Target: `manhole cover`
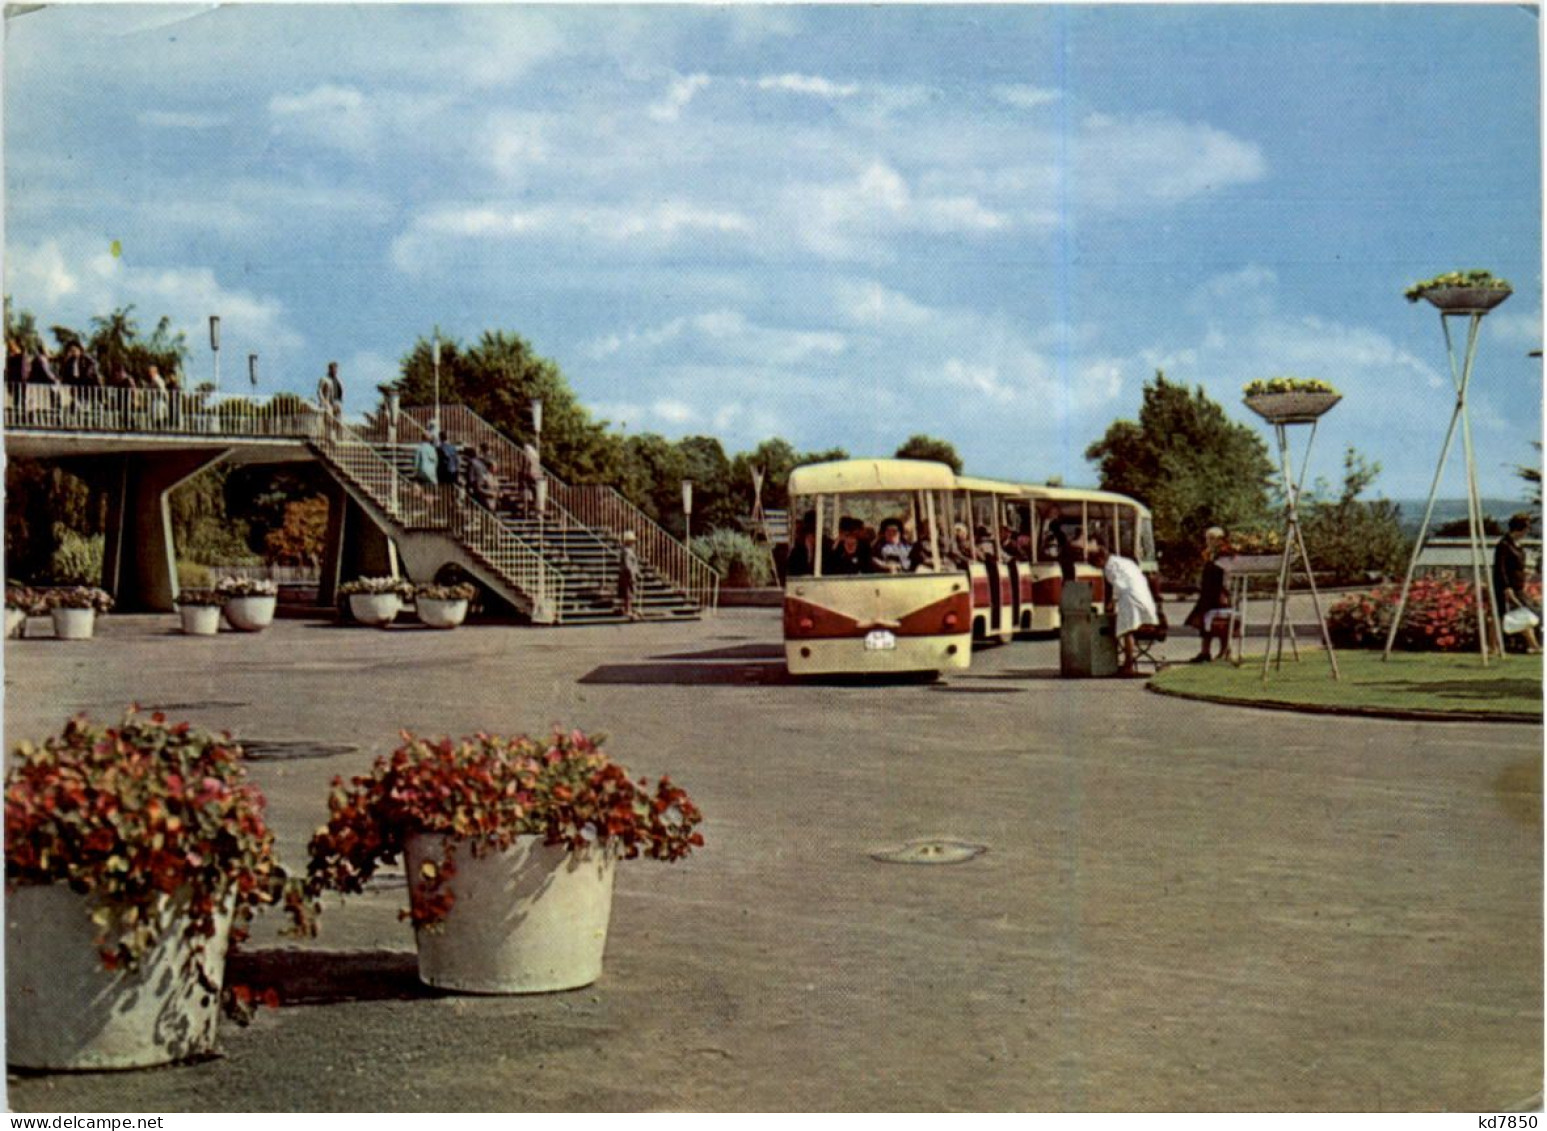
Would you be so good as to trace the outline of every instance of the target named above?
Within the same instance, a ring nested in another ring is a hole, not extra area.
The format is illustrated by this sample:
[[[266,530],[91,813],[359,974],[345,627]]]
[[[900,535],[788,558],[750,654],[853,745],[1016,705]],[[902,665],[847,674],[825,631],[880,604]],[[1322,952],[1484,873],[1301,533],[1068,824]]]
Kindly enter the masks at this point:
[[[871,853],[872,858],[880,862],[906,864],[932,865],[961,863],[972,859],[986,852],[987,846],[962,841],[942,839],[923,839],[909,842],[903,845],[885,849]]]
[[[252,739],[240,741],[246,760],[258,762],[324,758],[357,752],[360,747],[350,744],[336,744],[320,743],[308,740],[273,740]]]

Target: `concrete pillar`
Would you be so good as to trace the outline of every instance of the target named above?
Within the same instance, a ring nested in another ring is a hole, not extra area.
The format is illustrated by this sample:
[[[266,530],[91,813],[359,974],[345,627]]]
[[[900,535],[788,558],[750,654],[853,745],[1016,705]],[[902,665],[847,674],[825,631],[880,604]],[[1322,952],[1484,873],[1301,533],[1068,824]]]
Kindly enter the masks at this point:
[[[123,611],[173,611],[178,589],[169,502],[170,492],[193,475],[225,457],[227,449],[204,449],[159,453],[128,453],[109,463],[108,508],[102,568],[103,588],[113,595],[116,607]]]
[[[318,606],[333,606],[337,604],[337,588],[343,582],[362,576],[399,576],[396,548],[390,538],[338,483],[330,482],[327,489],[328,523],[318,589]]]

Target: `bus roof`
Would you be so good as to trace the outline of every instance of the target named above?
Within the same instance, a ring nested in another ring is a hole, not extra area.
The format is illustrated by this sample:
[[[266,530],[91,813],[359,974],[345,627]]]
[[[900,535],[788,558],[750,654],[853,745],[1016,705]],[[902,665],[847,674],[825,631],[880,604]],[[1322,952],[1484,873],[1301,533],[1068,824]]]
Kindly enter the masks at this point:
[[[951,489],[957,481],[949,466],[933,461],[894,459],[851,459],[800,466],[791,471],[788,483],[789,494],[799,496],[828,493],[844,493],[883,490],[918,490]]]
[[[1147,515],[1150,509],[1137,500],[1123,494],[1097,489],[1021,483],[979,477],[957,476],[957,486],[963,489],[980,493],[1006,495],[1016,498],[1045,499],[1056,502],[1085,502],[1134,506]]]

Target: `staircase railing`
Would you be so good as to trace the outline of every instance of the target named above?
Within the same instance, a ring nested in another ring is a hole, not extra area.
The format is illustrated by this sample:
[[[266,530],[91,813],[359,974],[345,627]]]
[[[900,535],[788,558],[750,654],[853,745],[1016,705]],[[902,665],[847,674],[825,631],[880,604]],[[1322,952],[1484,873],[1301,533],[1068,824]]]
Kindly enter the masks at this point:
[[[562,602],[564,578],[548,566],[542,556],[506,528],[495,515],[465,497],[450,485],[431,489],[404,476],[356,430],[336,422],[319,430],[312,443],[321,455],[392,520],[406,530],[443,531],[457,540],[470,554],[526,597],[534,620],[557,621]]]
[[[308,439],[320,431],[323,418],[316,406],[290,394],[262,398],[110,387],[27,384],[6,387],[5,426],[9,430],[45,429],[51,431],[137,433],[256,438]]]
[[[572,486],[546,471],[549,505],[558,507],[580,525],[619,536],[630,530],[637,536],[636,552],[655,572],[704,610],[717,608],[720,574],[610,486],[598,485]],[[455,443],[479,448],[487,444],[502,468],[513,469],[519,480],[527,474],[525,454],[512,440],[464,405],[441,405],[440,412],[441,430]],[[401,415],[412,417],[421,430],[435,415],[435,410],[425,405],[401,409]]]

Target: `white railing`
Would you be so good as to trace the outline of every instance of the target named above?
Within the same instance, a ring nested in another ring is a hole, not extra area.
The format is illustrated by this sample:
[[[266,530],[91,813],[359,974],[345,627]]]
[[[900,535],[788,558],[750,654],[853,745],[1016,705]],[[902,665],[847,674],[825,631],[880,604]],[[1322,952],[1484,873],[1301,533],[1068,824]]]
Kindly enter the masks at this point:
[[[405,477],[366,440],[347,426],[333,425],[312,439],[322,456],[392,520],[408,531],[442,531],[459,542],[475,559],[522,594],[529,602],[534,621],[558,622],[565,579],[546,565],[541,556],[504,527],[493,514],[469,500],[453,485],[429,487]]]
[[[617,537],[630,530],[637,536],[636,550],[642,560],[670,584],[703,609],[717,608],[720,575],[716,571],[611,487],[603,485],[571,486],[549,473],[547,494],[550,508],[557,508],[580,526],[607,531]],[[464,405],[441,405],[440,412],[441,431],[456,444],[480,448],[488,445],[500,467],[513,469],[518,482],[526,475],[526,459],[521,449],[512,440]],[[399,415],[411,417],[421,429],[436,415],[433,407],[417,406],[403,409]]]
[[[289,393],[262,399],[246,397],[150,390],[28,384],[6,388],[5,428],[14,431],[33,430],[161,434],[261,438],[310,438],[320,433],[325,419],[315,406]]]

